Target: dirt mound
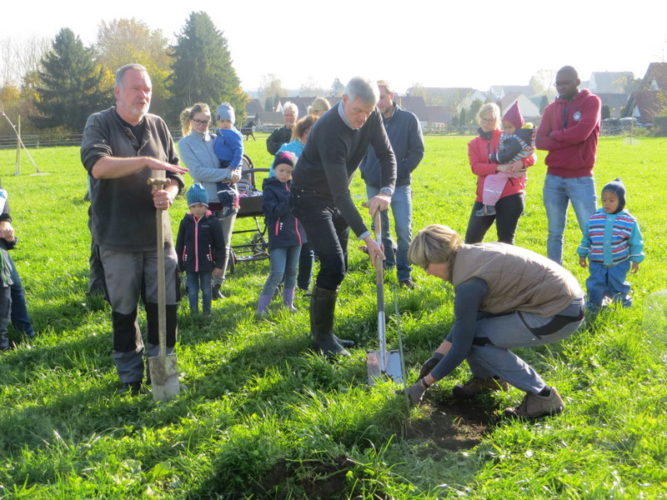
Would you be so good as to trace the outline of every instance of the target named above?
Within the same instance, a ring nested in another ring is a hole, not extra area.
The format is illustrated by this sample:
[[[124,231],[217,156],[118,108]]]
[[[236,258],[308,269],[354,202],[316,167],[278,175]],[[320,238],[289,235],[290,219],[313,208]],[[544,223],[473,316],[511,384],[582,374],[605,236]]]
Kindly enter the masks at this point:
[[[354,463],[344,456],[338,456],[330,463],[314,460],[308,460],[297,462],[282,460],[276,463],[264,476],[262,483],[262,488],[267,494],[277,485],[290,481],[297,484],[306,492],[309,498],[340,498],[340,492],[345,490],[346,472],[354,467]]]
[[[426,417],[417,420],[411,421],[406,431],[406,439],[430,440],[438,447],[453,451],[472,448],[478,444],[494,423],[493,410],[478,400],[463,400],[451,398],[442,401],[425,403],[429,413]]]

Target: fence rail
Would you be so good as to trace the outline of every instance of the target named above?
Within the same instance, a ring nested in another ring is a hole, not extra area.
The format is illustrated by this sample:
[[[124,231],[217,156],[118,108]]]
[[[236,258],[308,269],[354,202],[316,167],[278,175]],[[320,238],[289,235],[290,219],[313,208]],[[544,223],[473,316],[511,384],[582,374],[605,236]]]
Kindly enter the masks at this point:
[[[21,134],[21,139],[27,148],[53,147],[56,146],[81,146],[82,134]],[[9,149],[16,148],[17,140],[15,135],[2,135],[0,138],[0,149]],[[174,129],[170,131],[176,142],[181,136],[180,130]]]

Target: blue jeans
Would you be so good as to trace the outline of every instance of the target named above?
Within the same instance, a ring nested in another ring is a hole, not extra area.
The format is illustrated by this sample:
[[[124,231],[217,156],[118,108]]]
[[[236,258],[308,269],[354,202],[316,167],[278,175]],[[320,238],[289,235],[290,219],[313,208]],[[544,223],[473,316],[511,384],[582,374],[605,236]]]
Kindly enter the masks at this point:
[[[531,331],[551,323],[553,317],[544,318],[530,313],[516,312],[500,316],[482,317],[477,323],[474,337],[487,338],[490,343],[483,345],[473,345],[466,359],[475,377],[484,378],[499,377],[524,392],[539,393],[546,385],[534,368],[508,349],[540,346],[554,343],[568,337],[577,330],[583,321],[583,317],[565,324],[559,329],[547,335],[536,335]],[[578,299],[558,314],[576,318],[583,308],[583,299]]]
[[[629,294],[631,288],[626,279],[631,264],[630,260],[626,260],[615,265],[609,267],[597,262],[589,262],[590,275],[586,282],[588,297],[588,307],[594,310],[599,309],[605,296],[611,297],[612,299],[622,302],[624,307],[629,307],[633,303]]]
[[[198,311],[198,303],[199,289],[202,293],[202,309],[204,314],[210,313],[212,296],[211,280],[212,274],[211,272],[194,272],[186,271],[186,280],[189,303],[191,312],[196,314]]]
[[[593,177],[565,178],[547,174],[545,180],[543,191],[543,198],[548,220],[547,257],[562,265],[562,257],[564,237],[563,238],[566,223],[568,203],[572,203],[582,234],[585,230],[589,217],[596,211],[596,198],[595,185]]]
[[[11,323],[15,328],[30,337],[34,337],[35,333],[27,310],[25,298],[25,291],[23,287],[18,273],[14,263],[10,256],[7,257],[11,267],[11,278],[13,282],[11,286]]]
[[[295,246],[275,248],[270,250],[270,273],[265,283],[262,294],[272,297],[280,284],[284,280],[284,289],[295,289],[297,270],[301,248],[300,245]]]
[[[397,245],[391,240],[388,210],[381,213],[382,237],[385,253],[385,266],[390,267],[396,265],[398,281],[403,281],[411,279],[411,267],[408,258],[408,249],[412,239],[411,221],[412,217],[412,197],[410,185],[396,186],[391,202],[391,206],[397,238]],[[376,187],[367,185],[366,190],[369,199],[379,194],[380,189]]]

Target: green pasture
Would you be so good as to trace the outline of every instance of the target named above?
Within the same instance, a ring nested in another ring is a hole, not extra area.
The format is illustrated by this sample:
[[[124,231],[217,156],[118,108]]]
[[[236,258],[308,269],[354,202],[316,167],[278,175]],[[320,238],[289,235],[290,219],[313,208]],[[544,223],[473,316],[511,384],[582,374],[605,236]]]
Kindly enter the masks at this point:
[[[0,356],[0,499],[245,498],[537,498],[606,499],[667,498],[667,333],[662,320],[645,323],[646,308],[655,304],[653,294],[667,288],[666,169],[667,140],[643,137],[639,142],[601,137],[595,178],[599,187],[620,175],[627,187],[628,209],[640,220],[647,258],[631,281],[635,299],[632,309],[612,307],[587,320],[586,327],[559,345],[520,351],[563,396],[568,407],[562,415],[530,423],[501,418],[503,408],[517,404],[523,395],[517,389],[461,404],[451,398],[451,387],[470,375],[464,365],[428,393],[424,406],[408,409],[390,381],[370,388],[366,383],[365,349],[376,347],[375,272],[354,241],[350,246],[350,270],[339,297],[336,326],[338,335],[358,340],[351,358],[331,362],[309,351],[307,300],[300,296],[294,316],[274,304],[267,319],[254,319],[254,307],[268,270],[268,261],[239,264],[225,285],[226,299],[215,302],[211,318],[189,317],[186,301],[181,304],[178,358],[185,391],[172,402],[156,404],[149,393],[132,396],[116,395],[117,377],[111,360],[110,311],[105,304],[85,302],[90,238],[87,227],[86,179],[77,148],[34,149],[30,152],[45,175],[37,175],[24,155],[21,176],[14,176],[15,151],[0,149],[0,174],[11,204],[14,225],[21,242],[12,253],[27,291],[28,305],[39,337],[30,345],[13,330],[9,332],[18,349]],[[414,231],[429,223],[444,223],[464,233],[476,182],[467,163],[467,137],[426,137],[426,157],[414,175]],[[397,291],[410,382],[452,324],[452,290],[448,286],[416,269],[418,289]],[[541,191],[545,169],[541,158],[529,172],[527,207],[515,243],[545,254],[546,220]],[[586,276],[574,252],[581,236],[571,211],[566,234],[565,264],[583,284]],[[256,167],[270,166],[262,133],[245,145]],[[187,206],[181,198],[171,210],[174,231]],[[393,305],[388,324],[389,345],[398,346]],[[358,176],[351,187],[357,201],[363,201],[364,186]],[[254,221],[244,217],[237,227],[249,227]],[[388,298],[396,276],[387,276]],[[494,227],[486,238],[494,240]]]

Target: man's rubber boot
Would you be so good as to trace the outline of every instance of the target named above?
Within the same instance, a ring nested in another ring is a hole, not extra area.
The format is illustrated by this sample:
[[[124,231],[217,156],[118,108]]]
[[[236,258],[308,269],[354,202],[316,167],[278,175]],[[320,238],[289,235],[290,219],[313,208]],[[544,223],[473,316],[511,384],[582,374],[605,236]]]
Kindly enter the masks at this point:
[[[335,307],[337,295],[337,291],[333,291],[317,287],[315,287],[311,298],[310,309],[311,334],[313,338],[315,349],[330,357],[338,355],[349,356],[349,352],[338,342],[333,334],[333,327]]]

